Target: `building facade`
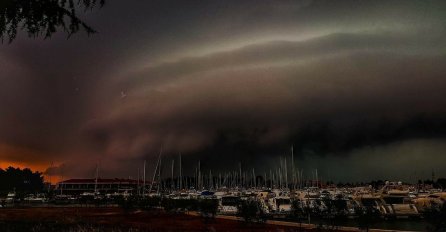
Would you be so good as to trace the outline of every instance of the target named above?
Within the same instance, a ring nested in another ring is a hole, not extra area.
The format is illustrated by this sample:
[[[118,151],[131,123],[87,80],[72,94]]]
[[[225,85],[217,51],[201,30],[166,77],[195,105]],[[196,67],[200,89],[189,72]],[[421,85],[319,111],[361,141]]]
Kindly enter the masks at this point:
[[[87,192],[94,192],[96,191],[102,194],[111,193],[120,193],[125,192],[132,193],[136,193],[136,191],[143,189],[143,182],[131,179],[120,179],[117,178],[113,179],[96,179],[78,179],[70,179],[59,182],[56,186],[55,191],[61,193],[66,194],[70,194],[74,195],[81,194]],[[147,182],[146,187],[150,185]]]

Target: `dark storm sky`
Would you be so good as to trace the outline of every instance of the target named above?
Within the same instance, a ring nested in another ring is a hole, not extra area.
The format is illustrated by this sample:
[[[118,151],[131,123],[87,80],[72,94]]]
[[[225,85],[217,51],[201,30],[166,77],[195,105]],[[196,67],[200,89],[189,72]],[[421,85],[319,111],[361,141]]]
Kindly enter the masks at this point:
[[[405,179],[429,177],[432,169],[439,175],[446,175],[446,39],[446,3],[442,1],[234,1],[126,1],[108,0],[104,8],[85,13],[81,16],[100,33],[88,37],[80,32],[68,40],[62,32],[49,39],[28,39],[24,33],[11,44],[0,44],[0,165],[13,164],[36,167],[45,170],[51,162],[61,165],[65,176],[91,176],[96,163],[100,163],[102,176],[134,176],[143,159],[147,159],[152,169],[161,146],[167,157],[181,152],[188,163],[201,159],[205,167],[218,169],[235,168],[238,162],[260,169],[277,165],[280,156],[289,156],[289,148],[294,145],[297,165],[305,170],[318,168],[324,176],[339,180],[367,180],[376,178]]]

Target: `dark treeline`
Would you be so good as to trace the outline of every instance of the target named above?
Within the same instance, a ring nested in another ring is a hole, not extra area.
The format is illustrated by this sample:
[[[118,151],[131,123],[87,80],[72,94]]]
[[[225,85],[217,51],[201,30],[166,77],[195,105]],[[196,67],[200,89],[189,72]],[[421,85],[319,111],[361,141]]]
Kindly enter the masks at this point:
[[[11,167],[8,167],[6,170],[0,169],[0,192],[4,193],[7,192],[14,191],[26,193],[39,192],[44,188],[44,185],[42,173],[38,172],[34,172],[28,168],[23,169]]]

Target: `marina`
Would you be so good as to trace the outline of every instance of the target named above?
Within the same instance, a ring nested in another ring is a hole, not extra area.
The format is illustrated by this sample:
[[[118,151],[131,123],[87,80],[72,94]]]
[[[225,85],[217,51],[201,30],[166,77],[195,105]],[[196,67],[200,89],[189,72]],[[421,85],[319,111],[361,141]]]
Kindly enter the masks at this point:
[[[295,167],[293,163],[287,163],[286,159],[281,159],[277,168],[262,176],[256,175],[255,169],[244,171],[239,164],[239,170],[213,174],[212,170],[202,172],[200,162],[198,162],[194,176],[184,176],[180,161],[176,171],[172,161],[169,175],[162,173],[161,158],[159,155],[156,167],[152,175],[145,176],[145,161],[143,168],[143,175],[136,179],[104,179],[99,177],[99,166],[93,179],[68,179],[59,182],[45,193],[30,194],[20,198],[15,192],[11,192],[1,201],[4,208],[28,207],[47,207],[51,208],[66,207],[109,207],[160,210],[191,215],[218,217],[233,220],[252,220],[259,223],[278,221],[309,225],[314,228],[319,227],[343,227],[360,228],[365,226],[370,228],[394,230],[411,230],[422,231],[429,226],[429,214],[434,210],[441,210],[446,200],[446,192],[432,185],[385,181],[375,185],[355,186],[339,186],[321,181],[317,170],[312,171],[314,179],[304,179],[304,172]],[[252,214],[247,216],[244,207],[254,207]],[[208,211],[202,210],[206,205],[215,208]]]

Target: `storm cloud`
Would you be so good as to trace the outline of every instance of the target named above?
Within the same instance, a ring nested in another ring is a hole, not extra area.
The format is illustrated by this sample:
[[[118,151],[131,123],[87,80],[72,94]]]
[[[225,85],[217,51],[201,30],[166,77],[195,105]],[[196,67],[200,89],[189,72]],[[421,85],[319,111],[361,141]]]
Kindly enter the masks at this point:
[[[301,168],[328,168],[328,164],[344,162],[348,167],[329,174],[339,179],[382,178],[376,167],[358,175],[357,171],[373,163],[378,167],[383,160],[395,166],[405,155],[413,161],[422,156],[430,157],[411,167],[421,173],[431,168],[446,176],[446,170],[437,163],[445,158],[442,153],[446,131],[446,53],[444,3],[440,1],[316,1],[207,2],[159,1],[124,3],[110,1],[102,10],[84,15],[100,33],[91,37],[79,35],[67,41],[62,34],[50,40],[30,40],[22,36],[11,45],[2,44],[0,56],[0,159],[4,162],[41,165],[56,162],[71,176],[89,176],[97,163],[101,163],[101,173],[110,176],[129,176],[144,158],[154,163],[161,147],[166,156],[176,156],[181,152],[190,163],[200,159],[209,168],[222,170],[233,167],[239,162],[261,169],[281,156],[288,155],[292,145]],[[388,168],[384,174],[401,179],[401,171],[407,173],[406,163],[399,169]]]

